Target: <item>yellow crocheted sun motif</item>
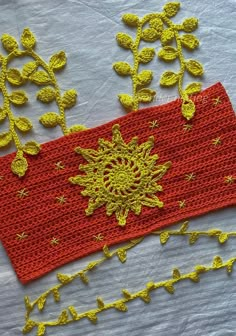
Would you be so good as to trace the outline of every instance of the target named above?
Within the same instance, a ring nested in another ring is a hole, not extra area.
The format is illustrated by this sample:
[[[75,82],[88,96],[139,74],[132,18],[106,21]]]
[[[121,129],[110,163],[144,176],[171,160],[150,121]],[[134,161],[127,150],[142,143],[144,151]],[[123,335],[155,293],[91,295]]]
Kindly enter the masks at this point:
[[[106,214],[110,217],[114,212],[119,226],[125,226],[129,211],[133,211],[138,216],[141,212],[142,206],[155,207],[163,208],[164,204],[155,194],[162,191],[162,186],[157,183],[171,166],[171,162],[167,162],[161,165],[156,165],[158,158],[158,154],[150,155],[151,150],[154,146],[154,137],[150,136],[148,140],[140,145],[138,145],[138,137],[134,137],[129,143],[125,143],[120,132],[120,126],[116,123],[112,128],[112,142],[102,139],[98,140],[99,147],[97,151],[92,149],[86,149],[78,147],[74,150],[81,155],[89,162],[84,165],[80,165],[79,169],[87,174],[69,178],[69,182],[86,187],[80,194],[90,197],[87,209],[85,211],[87,215],[92,215],[97,208],[106,205]]]

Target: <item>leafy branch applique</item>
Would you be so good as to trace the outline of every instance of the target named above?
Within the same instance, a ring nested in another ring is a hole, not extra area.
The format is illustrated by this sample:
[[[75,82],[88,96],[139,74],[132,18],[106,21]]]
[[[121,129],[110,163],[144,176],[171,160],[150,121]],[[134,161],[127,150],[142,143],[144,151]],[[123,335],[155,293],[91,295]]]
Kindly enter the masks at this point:
[[[192,33],[198,26],[198,21],[195,17],[186,19],[180,24],[174,24],[170,19],[177,14],[180,8],[180,3],[174,2],[166,4],[163,8],[163,12],[159,13],[152,13],[145,15],[141,20],[136,14],[127,14],[123,15],[122,19],[125,24],[130,27],[136,29],[136,37],[134,40],[129,34],[119,32],[116,37],[118,44],[123,48],[132,51],[134,61],[132,66],[126,62],[117,62],[112,65],[117,74],[123,76],[130,76],[133,84],[133,95],[123,94],[118,95],[120,102],[128,112],[133,110],[136,111],[139,107],[139,103],[148,103],[152,101],[155,96],[156,92],[145,86],[150,84],[153,78],[153,72],[150,70],[144,70],[139,73],[139,68],[140,64],[146,64],[152,61],[155,55],[155,49],[148,47],[139,50],[140,42],[155,42],[160,39],[162,47],[157,53],[159,58],[167,62],[171,62],[178,59],[180,64],[180,70],[176,73],[170,70],[165,72],[161,75],[160,82],[161,86],[168,87],[173,86],[177,84],[179,93],[182,100],[182,116],[188,120],[194,117],[195,109],[195,103],[189,96],[201,91],[201,82],[192,82],[183,89],[183,79],[186,71],[194,77],[202,76],[204,72],[202,65],[198,61],[191,59],[187,60],[184,58],[183,49],[193,50],[197,48],[199,44],[199,40]],[[180,35],[181,30],[187,34]],[[171,44],[175,40],[175,47]]]
[[[111,250],[104,244],[103,251],[104,256],[97,260],[92,261],[82,270],[72,275],[58,273],[57,276],[59,283],[41,294],[38,298],[31,302],[28,296],[25,297],[26,314],[25,317],[25,325],[23,331],[24,334],[28,333],[37,326],[39,335],[43,336],[46,331],[46,327],[66,324],[83,318],[87,318],[93,323],[97,321],[97,319],[90,311],[80,314],[76,311],[75,307],[69,306],[67,310],[62,311],[57,321],[48,322],[43,322],[33,321],[31,318],[31,314],[36,307],[41,312],[44,308],[47,302],[47,297],[52,296],[55,302],[60,302],[61,299],[60,290],[79,277],[86,286],[89,282],[88,272],[95,270],[103,263],[116,256],[122,264],[127,261],[127,252],[135,247],[145,239],[145,236],[133,240],[117,249]],[[178,268],[173,269],[172,278],[158,284],[156,288],[163,287],[171,294],[173,294],[175,290],[174,286],[177,282],[185,279],[189,279],[195,282],[200,281],[200,274],[206,272],[223,268],[227,269],[228,273],[232,272],[233,265],[236,260],[236,258],[232,258],[224,263],[220,257],[216,256],[213,261],[213,265],[209,267],[200,265],[195,266],[195,271],[187,274],[181,274]],[[161,244],[165,244],[169,239],[171,235],[182,236],[189,236],[189,243],[192,244],[197,241],[196,236],[216,237],[221,244],[225,243],[229,237],[236,237],[236,232],[224,232],[218,229],[211,229],[207,231],[188,231],[188,222],[186,221],[181,225],[179,230],[173,231],[155,231],[150,234],[155,235],[159,235]],[[150,302],[150,296],[143,290],[134,294],[133,299],[136,297],[140,297],[145,302]],[[125,298],[131,298],[130,293],[126,290],[121,290]],[[98,298],[100,309],[102,305],[102,301]],[[146,286],[151,287],[150,283]],[[141,293],[142,294],[137,296],[137,293]],[[80,316],[80,318],[74,318]]]
[[[0,88],[3,98],[3,106],[0,110],[0,123],[8,118],[9,124],[9,130],[0,134],[0,147],[5,147],[13,141],[17,150],[16,156],[11,164],[11,168],[12,172],[20,177],[24,176],[28,168],[27,158],[23,154],[36,155],[40,152],[40,145],[34,141],[29,141],[23,145],[17,132],[29,132],[33,127],[30,119],[23,116],[19,117],[15,117],[10,105],[21,106],[27,103],[28,99],[26,92],[22,90],[15,90],[8,93],[7,83],[9,83],[14,87],[19,87],[29,81],[40,86],[46,86],[37,92],[37,99],[44,103],[48,103],[55,101],[58,107],[59,113],[53,112],[48,112],[41,116],[40,121],[45,127],[51,127],[60,126],[65,135],[71,132],[85,129],[83,125],[73,126],[67,129],[65,114],[65,110],[75,105],[77,94],[74,89],[68,90],[62,95],[56,79],[55,72],[66,65],[66,56],[63,50],[52,56],[48,64],[34,51],[36,40],[32,32],[26,27],[21,36],[21,43],[24,49],[21,50],[15,38],[7,34],[1,35],[1,41],[4,48],[8,53],[6,56],[0,55],[1,66],[0,81]],[[21,70],[14,68],[8,68],[8,64],[12,59],[25,57],[23,56],[30,56],[33,60],[25,64]]]
[[[233,266],[236,261],[236,257],[231,258],[224,262],[220,256],[215,256],[213,260],[212,265],[208,266],[202,265],[196,265],[192,272],[182,274],[178,268],[173,269],[172,276],[164,281],[156,282],[150,282],[146,283],[146,287],[136,292],[132,293],[126,289],[122,289],[122,298],[109,303],[105,303],[102,297],[97,297],[96,304],[97,308],[93,308],[81,313],[73,306],[69,306],[65,309],[63,309],[56,320],[52,321],[35,321],[30,318],[30,314],[34,306],[30,301],[28,297],[25,297],[26,315],[26,323],[23,329],[23,334],[29,333],[32,329],[37,328],[37,336],[44,336],[46,332],[46,328],[61,325],[66,325],[85,318],[89,320],[92,323],[96,324],[98,320],[98,314],[109,309],[115,309],[121,312],[126,312],[128,309],[127,303],[137,299],[138,298],[146,303],[150,303],[151,299],[151,292],[160,288],[164,288],[168,294],[174,294],[177,284],[182,281],[189,280],[195,283],[199,283],[201,275],[211,271],[219,270],[225,268],[228,274],[231,274],[233,270]],[[41,296],[39,301],[37,302],[39,310],[42,310],[46,301],[46,298]],[[58,276],[59,280],[66,283],[68,279],[64,276]],[[55,289],[54,294],[55,301],[59,301],[60,297]]]

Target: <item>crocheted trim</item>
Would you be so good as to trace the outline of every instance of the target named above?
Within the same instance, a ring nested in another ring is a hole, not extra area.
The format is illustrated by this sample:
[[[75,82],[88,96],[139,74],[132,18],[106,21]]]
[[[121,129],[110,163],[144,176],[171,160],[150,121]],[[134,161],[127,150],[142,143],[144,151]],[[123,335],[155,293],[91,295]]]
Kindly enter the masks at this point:
[[[202,76],[204,72],[202,64],[195,60],[191,59],[186,60],[183,53],[183,47],[189,50],[193,50],[197,48],[199,44],[199,40],[192,33],[198,26],[198,21],[195,17],[186,19],[180,24],[174,24],[170,18],[176,15],[180,8],[180,3],[174,2],[166,4],[163,8],[163,12],[159,13],[152,13],[145,15],[142,19],[134,14],[124,14],[122,18],[123,22],[128,26],[136,29],[136,36],[134,40],[129,34],[119,32],[116,37],[118,44],[123,48],[131,51],[134,59],[133,66],[126,62],[117,62],[112,65],[117,74],[121,76],[130,76],[133,84],[132,89],[133,93],[132,96],[124,93],[118,95],[120,102],[127,111],[138,110],[140,103],[148,103],[154,100],[156,92],[150,88],[146,88],[152,81],[154,73],[150,70],[143,70],[139,72],[140,64],[146,64],[152,61],[155,55],[155,49],[148,47],[139,50],[140,42],[155,42],[160,39],[162,47],[157,54],[159,58],[166,62],[171,62],[178,58],[180,65],[180,69],[177,73],[169,70],[163,73],[160,79],[160,84],[165,87],[178,85],[178,89],[182,102],[181,110],[184,117],[188,120],[192,119],[196,110],[194,101],[189,96],[201,91],[201,83],[197,82],[190,83],[183,89],[183,78],[186,71],[191,75],[195,77]],[[175,40],[176,47],[169,45]],[[180,35],[181,30],[187,34]]]
[[[196,265],[192,272],[181,274],[178,268],[173,269],[172,276],[166,280],[158,282],[147,282],[146,287],[136,292],[132,293],[126,289],[122,289],[123,298],[114,301],[106,304],[101,297],[97,297],[96,304],[98,308],[93,308],[82,313],[79,313],[74,306],[68,306],[67,309],[63,309],[59,315],[57,320],[53,321],[35,321],[29,318],[31,312],[34,304],[29,302],[29,298],[25,296],[26,316],[26,323],[22,331],[24,335],[32,331],[32,329],[37,327],[37,336],[44,336],[46,332],[46,328],[49,327],[66,325],[80,320],[84,318],[88,319],[91,323],[95,324],[99,321],[97,315],[102,312],[109,309],[115,309],[121,312],[125,312],[128,311],[127,303],[139,298],[146,303],[151,303],[151,292],[159,288],[163,288],[170,294],[174,294],[176,289],[175,286],[178,282],[185,280],[190,280],[195,283],[200,282],[200,275],[212,271],[219,270],[225,268],[228,274],[231,274],[233,270],[233,266],[236,261],[236,257],[231,258],[224,262],[219,255],[214,258],[211,266],[200,265]],[[43,307],[43,300],[39,305],[39,307]]]
[[[29,132],[33,126],[29,118],[23,116],[15,117],[10,105],[21,106],[27,103],[28,99],[26,92],[22,90],[18,90],[9,92],[7,87],[7,83],[18,87],[30,82],[39,86],[46,86],[38,91],[37,95],[37,99],[44,103],[51,103],[53,100],[57,104],[59,113],[53,112],[47,112],[40,117],[40,121],[44,127],[51,127],[60,126],[64,135],[85,129],[83,125],[77,125],[67,128],[65,114],[65,110],[72,107],[76,104],[77,92],[73,89],[68,90],[62,95],[56,78],[55,73],[66,65],[66,56],[64,51],[60,51],[52,56],[47,64],[34,50],[36,39],[34,35],[29,28],[25,28],[21,36],[21,43],[24,49],[20,50],[16,40],[13,36],[6,34],[1,35],[2,46],[8,53],[7,57],[0,54],[1,67],[0,80],[0,90],[3,96],[3,106],[0,110],[0,123],[8,117],[9,123],[9,129],[0,134],[0,148],[8,145],[13,141],[17,150],[16,155],[11,164],[11,168],[12,172],[20,177],[24,176],[28,168],[27,158],[23,155],[37,155],[40,150],[40,145],[34,141],[28,141],[23,145],[17,132]],[[8,68],[9,62],[16,58],[21,58],[25,56],[29,56],[34,60],[25,64],[21,70],[14,68]]]
[[[102,298],[98,297],[97,300],[98,309],[95,308],[79,314],[74,306],[69,306],[61,312],[57,320],[53,321],[35,321],[30,318],[31,314],[36,306],[40,312],[44,309],[48,297],[52,295],[56,303],[60,301],[60,290],[78,278],[85,284],[89,284],[89,280],[87,273],[109,259],[116,255],[122,263],[126,261],[127,251],[138,245],[145,237],[139,239],[133,240],[128,244],[111,252],[106,245],[103,249],[104,255],[101,259],[90,262],[84,269],[78,272],[73,275],[69,275],[58,273],[57,277],[60,283],[52,287],[41,295],[35,300],[31,302],[28,296],[25,297],[25,304],[26,310],[25,321],[25,325],[22,333],[26,334],[37,326],[39,335],[43,336],[46,331],[46,327],[63,325],[78,321],[83,318],[87,318],[93,323],[97,323],[97,314],[107,309],[115,308],[121,311],[127,311],[126,303],[138,297],[148,304],[151,300],[150,295],[151,290],[156,289],[161,287],[165,288],[168,293],[172,294],[176,291],[174,285],[178,282],[188,278],[194,282],[199,282],[200,278],[200,274],[205,273],[211,270],[226,268],[228,273],[232,273],[233,265],[236,261],[236,257],[223,262],[220,256],[214,257],[212,266],[208,266],[199,265],[195,266],[194,271],[186,274],[181,274],[178,268],[173,269],[172,278],[156,283],[148,282],[146,287],[147,288],[132,294],[124,288],[122,291],[125,299],[120,299],[108,304],[104,303]],[[185,221],[181,226],[179,230],[173,231],[155,231],[150,234],[160,235],[160,243],[165,244],[169,238],[170,234],[181,236],[190,235],[189,244],[195,243],[197,239],[193,239],[193,236],[197,237],[204,235],[211,237],[218,237],[221,244],[225,243],[229,236],[236,237],[236,232],[227,233],[217,229],[211,229],[207,231],[187,231],[189,222]]]
[[[114,212],[119,226],[125,226],[129,211],[133,211],[136,215],[140,215],[142,206],[155,207],[163,208],[164,204],[155,194],[162,191],[162,186],[157,183],[172,165],[169,161],[161,165],[156,165],[158,158],[158,154],[149,155],[154,146],[154,137],[150,135],[149,140],[138,146],[138,137],[134,137],[128,144],[125,143],[120,132],[120,126],[116,123],[112,128],[112,142],[102,139],[98,140],[99,147],[97,151],[90,149],[76,148],[76,152],[82,155],[89,163],[85,165],[80,165],[79,169],[87,174],[69,178],[71,183],[86,187],[80,194],[90,197],[88,207],[86,210],[86,215],[92,215],[97,208],[106,205],[106,215],[111,216]]]

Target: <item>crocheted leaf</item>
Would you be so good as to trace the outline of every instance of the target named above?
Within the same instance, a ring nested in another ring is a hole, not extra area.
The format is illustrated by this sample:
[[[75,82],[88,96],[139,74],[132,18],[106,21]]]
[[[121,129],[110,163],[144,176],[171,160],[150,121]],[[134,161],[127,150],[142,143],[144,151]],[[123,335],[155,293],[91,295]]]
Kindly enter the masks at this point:
[[[17,48],[18,46],[18,44],[14,37],[11,37],[13,36],[7,34],[3,34],[1,37],[1,41],[3,46],[6,51],[10,52]]]
[[[158,53],[158,57],[166,61],[171,61],[176,59],[178,55],[178,53],[177,49],[171,46],[166,46],[162,48]]]
[[[124,263],[126,261],[127,255],[127,253],[124,249],[120,248],[122,249],[118,249],[117,254],[118,257],[121,262]]]
[[[63,284],[66,284],[70,282],[71,280],[70,276],[59,273],[57,275],[58,280]]]
[[[184,31],[188,33],[190,33],[197,29],[198,25],[198,19],[193,17],[194,18],[188,18],[184,20],[182,24],[183,28]]]
[[[15,119],[15,124],[20,131],[25,132],[26,132],[32,129],[32,127],[33,127],[31,122],[28,118],[24,117],[19,117]]]
[[[165,231],[161,233],[160,236],[160,240],[161,244],[166,244],[166,243],[169,239],[170,236],[168,232],[166,231]]]
[[[157,93],[153,90],[146,88],[142,89],[137,92],[137,97],[139,101],[139,102],[146,103],[151,102],[154,98],[156,94]]]
[[[23,78],[19,70],[17,69],[12,68],[7,71],[7,80],[13,85],[18,86],[22,84],[23,82]]]
[[[116,304],[115,307],[116,309],[120,311],[125,312],[128,310],[127,306],[122,302],[120,302]]]
[[[1,108],[0,109],[0,122],[4,120],[6,118],[7,114],[6,110]]]
[[[51,80],[48,74],[46,73],[48,72],[42,71],[40,71],[42,70],[34,72],[30,77],[30,80],[36,84],[39,85],[46,85],[51,83]]]
[[[213,262],[213,266],[214,268],[218,268],[222,266],[223,262],[221,257],[220,256],[216,256],[215,258],[214,256]]]
[[[179,76],[179,75],[171,71],[167,71],[163,73],[160,80],[160,84],[163,86],[170,86],[174,85],[178,82]]]
[[[40,146],[37,142],[33,141],[30,141],[26,143],[25,144],[23,147],[23,151],[28,154],[31,155],[36,155],[38,154],[40,150]]]
[[[22,44],[24,48],[28,49],[32,49],[35,46],[36,42],[35,36],[33,34],[30,30],[29,28],[25,28],[23,31],[23,32],[21,36],[21,44]]]
[[[196,232],[194,232],[190,235],[189,240],[189,244],[192,245],[198,240],[199,236],[200,235]]]
[[[181,110],[183,116],[188,120],[192,119],[195,113],[195,105],[193,101],[189,100],[190,101],[184,102],[182,103]]]
[[[54,89],[51,87],[44,87],[46,88],[42,88],[39,92],[38,90],[37,97],[37,99],[44,103],[48,103],[52,102],[55,98],[56,97],[56,93]]]
[[[64,51],[59,51],[59,52],[53,55],[50,59],[49,63],[50,67],[54,70],[58,70],[65,66],[66,64],[67,58],[66,60],[66,55]]]
[[[94,313],[88,313],[87,316],[91,323],[92,322],[94,324],[96,324],[98,319],[96,314]]]
[[[165,289],[168,293],[173,294],[175,291],[175,289],[172,283],[173,282],[167,282],[164,286]]]
[[[166,16],[171,17],[175,16],[178,12],[180,8],[180,3],[176,2],[169,2],[171,3],[167,3],[163,8],[166,15]]]
[[[181,276],[180,272],[176,267],[173,271],[173,279],[179,279]]]
[[[222,233],[218,236],[220,237],[218,238],[220,243],[222,244],[226,242],[228,239],[228,234],[226,233]]]
[[[193,82],[186,86],[185,90],[184,90],[188,95],[195,94],[200,92],[202,88],[202,84],[198,82]]]
[[[13,104],[17,105],[21,105],[25,104],[28,100],[28,99],[25,92],[20,90],[21,91],[13,91],[9,97],[9,99]]]
[[[144,64],[148,63],[154,58],[155,54],[155,49],[153,48],[143,48],[140,52],[138,56],[139,61]]]
[[[54,288],[53,291],[53,295],[55,302],[59,302],[60,300],[60,294],[58,289],[56,288]]]
[[[181,227],[180,229],[180,233],[182,234],[186,232],[188,228],[188,224],[190,224],[188,222],[184,222]]]
[[[198,61],[192,60],[190,60],[185,63],[186,65],[186,69],[187,67],[188,72],[194,76],[199,76],[203,75],[204,72],[203,67]]]
[[[69,128],[68,133],[72,133],[82,131],[88,129],[83,125],[73,125],[73,126]]]
[[[138,85],[146,85],[150,84],[153,78],[153,74],[152,71],[148,70],[143,70],[142,73],[141,71],[137,77]]]
[[[122,17],[123,22],[128,26],[133,27],[134,27],[138,26],[139,22],[139,18],[138,16],[133,14],[127,13],[128,14],[124,14]]]
[[[63,310],[58,319],[58,323],[61,324],[66,324],[66,322],[67,322],[69,318],[68,314],[66,310]]]
[[[113,64],[113,69],[115,70],[118,75],[122,76],[126,76],[131,74],[132,73],[132,69],[130,65],[126,62],[117,62]]]
[[[68,310],[72,316],[73,319],[75,320],[77,318],[78,314],[74,306],[70,306],[69,305]]]
[[[28,78],[37,68],[38,66],[36,62],[34,61],[32,61],[27,63],[23,66],[22,70],[22,74],[24,78]]]
[[[161,41],[162,45],[165,45],[171,42],[173,39],[175,35],[174,36],[174,31],[170,28],[168,28],[164,30],[161,35]]]
[[[159,18],[153,18],[155,19],[151,19],[149,23],[150,27],[153,28],[160,33],[162,32],[164,28],[163,21]]]
[[[187,48],[191,50],[192,50],[198,47],[199,45],[199,41],[194,35],[190,34],[184,34],[186,35],[182,35],[180,39],[182,45]]]
[[[14,160],[13,160],[11,164],[11,168],[12,172],[20,177],[24,176],[28,168],[28,164],[26,159],[22,156],[23,157],[18,157],[16,156]]]
[[[38,325],[37,336],[44,336],[46,331],[46,328],[44,324],[40,324]]]
[[[2,132],[4,133],[0,133],[0,147],[2,147],[6,146],[11,142],[12,138],[12,134],[9,132]]]
[[[41,311],[42,311],[45,305],[46,301],[46,297],[44,296],[40,297],[40,299],[38,300],[38,304],[36,305],[38,305],[38,309]]]
[[[148,29],[144,29],[142,33],[142,40],[146,41],[147,42],[155,42],[160,36],[161,35],[160,32],[159,32],[153,28],[146,28]]]
[[[67,90],[64,94],[62,98],[62,103],[65,109],[66,108],[71,108],[76,104],[77,98],[77,93],[75,89],[69,89],[71,90]]]
[[[99,298],[98,296],[97,301],[98,308],[103,308],[105,305],[103,300],[100,296]]]
[[[30,320],[28,320],[24,327],[22,331],[23,333],[24,334],[28,333],[38,324],[34,321]]]
[[[131,110],[133,109],[134,103],[132,96],[131,96],[127,94],[119,94],[118,97],[120,102],[126,109]]]
[[[59,119],[59,117],[57,113],[53,112],[48,112],[44,114],[40,117],[39,121],[43,124],[42,125],[48,128],[57,126],[59,123],[58,117]]]
[[[133,41],[131,36],[127,34],[123,33],[119,33],[116,35],[116,39],[119,45],[124,48],[127,49],[131,49],[133,45]]]

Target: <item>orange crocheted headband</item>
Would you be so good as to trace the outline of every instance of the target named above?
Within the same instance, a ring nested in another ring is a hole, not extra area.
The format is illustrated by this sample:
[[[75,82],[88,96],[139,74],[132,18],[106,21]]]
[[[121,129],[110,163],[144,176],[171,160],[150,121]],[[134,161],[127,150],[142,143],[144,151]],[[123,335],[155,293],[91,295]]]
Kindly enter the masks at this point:
[[[8,155],[0,159],[0,195],[1,203],[0,226],[0,237],[20,280],[24,283],[37,278],[63,264],[102,249],[104,245],[110,245],[147,234],[158,228],[162,228],[188,218],[227,206],[236,204],[235,182],[236,161],[235,157],[236,133],[236,119],[229,99],[222,85],[218,83],[192,98],[196,106],[196,115],[193,122],[186,123],[178,114],[182,104],[179,99],[164,105],[140,110],[96,128],[72,134],[44,144],[38,156],[28,158],[29,170],[25,176],[20,179],[10,171],[9,166],[15,153]]]

